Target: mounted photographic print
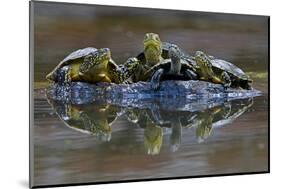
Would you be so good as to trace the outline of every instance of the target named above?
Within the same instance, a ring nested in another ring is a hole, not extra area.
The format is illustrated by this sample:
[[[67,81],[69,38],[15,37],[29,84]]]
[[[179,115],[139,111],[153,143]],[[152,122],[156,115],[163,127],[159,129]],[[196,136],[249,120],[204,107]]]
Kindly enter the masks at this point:
[[[269,16],[263,16],[156,9],[83,4],[30,1],[30,187],[47,187],[171,179],[262,173],[269,173]]]

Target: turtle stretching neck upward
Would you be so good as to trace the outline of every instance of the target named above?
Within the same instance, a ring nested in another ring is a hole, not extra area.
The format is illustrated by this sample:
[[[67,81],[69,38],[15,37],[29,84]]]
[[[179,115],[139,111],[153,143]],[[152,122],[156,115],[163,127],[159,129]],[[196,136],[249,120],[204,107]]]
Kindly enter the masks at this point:
[[[146,74],[151,68],[157,65],[167,59],[170,59],[169,54],[169,48],[177,45],[170,43],[161,41],[159,35],[155,33],[146,33],[144,37],[143,44],[144,48],[142,52],[138,54],[136,58],[140,61],[138,67],[132,75],[127,81],[130,83],[133,82],[144,81],[148,81],[150,80],[152,75]],[[189,63],[189,55],[184,53],[179,48],[177,49],[181,52],[178,53],[181,60],[185,62]],[[154,73],[150,72],[148,72],[152,74]]]
[[[179,54],[179,48],[177,46],[174,46],[170,47],[170,48],[168,53],[171,60],[171,63],[169,73],[172,74],[180,74],[181,68],[181,60]]]
[[[175,45],[170,45],[168,52],[169,59],[165,59],[152,67],[143,74],[148,77],[151,76],[151,85],[154,90],[158,90],[160,86],[160,82],[164,76],[169,80],[171,79],[174,80],[184,80],[197,79],[197,75],[194,71],[194,69],[193,65],[189,64],[189,62],[182,58],[181,53],[181,51],[179,47]]]
[[[158,63],[163,59],[161,55],[162,53],[162,44],[158,34],[152,33],[146,33],[144,39],[144,53],[146,61],[146,65],[147,64],[150,66],[152,66]]]

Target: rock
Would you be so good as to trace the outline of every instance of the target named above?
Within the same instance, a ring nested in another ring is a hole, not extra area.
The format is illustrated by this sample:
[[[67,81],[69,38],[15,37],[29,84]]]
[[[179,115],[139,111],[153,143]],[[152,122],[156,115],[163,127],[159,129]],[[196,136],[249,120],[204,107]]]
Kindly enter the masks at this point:
[[[252,90],[230,89],[225,90],[223,86],[219,84],[215,84],[203,81],[192,80],[188,81],[165,81],[161,82],[160,89],[156,91],[152,89],[149,82],[141,82],[130,84],[122,84],[100,83],[95,85],[81,82],[74,82],[69,85],[62,86],[57,84],[52,84],[47,90],[47,97],[56,100],[70,102],[74,104],[86,104],[94,101],[98,101],[111,104],[115,104],[120,106],[143,107],[151,107],[151,104],[159,103],[162,108],[169,109],[174,108],[188,110],[186,109],[194,110],[202,108],[201,106],[208,106],[208,108],[221,104],[227,101],[238,99],[252,98],[256,96],[260,96],[261,92],[254,89]]]

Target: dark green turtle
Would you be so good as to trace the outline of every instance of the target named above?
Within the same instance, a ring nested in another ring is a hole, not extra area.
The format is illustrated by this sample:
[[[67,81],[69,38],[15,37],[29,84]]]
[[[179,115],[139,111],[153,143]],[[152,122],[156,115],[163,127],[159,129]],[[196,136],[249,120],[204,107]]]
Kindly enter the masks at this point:
[[[151,76],[151,84],[154,89],[158,89],[160,84],[160,80],[164,75],[168,80],[175,79],[179,79],[183,80],[196,79],[207,81],[224,85],[225,88],[231,87],[236,88],[240,87],[244,89],[250,90],[252,89],[251,85],[252,81],[242,70],[233,64],[223,60],[217,59],[211,56],[207,55],[201,51],[197,51],[194,58],[186,56],[183,56],[181,50],[175,45],[169,47],[168,55],[170,59],[166,59],[157,64],[144,73],[145,76]]]
[[[136,57],[139,61],[138,68],[137,68],[132,76],[129,81],[133,82],[144,81],[150,80],[151,76],[152,75],[145,74],[150,68],[158,64],[164,60],[169,58],[169,49],[175,45],[171,43],[165,42],[161,42],[161,41],[158,34],[152,33],[146,33],[144,38],[143,45],[144,43],[144,48],[143,52],[139,53]],[[183,53],[183,51],[178,48],[179,54],[180,57],[186,61],[186,63],[189,63],[188,58],[189,60],[189,55]]]
[[[201,51],[197,51],[194,58],[196,62],[197,66],[197,71],[200,80],[210,81],[214,83],[217,83],[222,84],[226,87],[238,88],[240,87],[243,89],[251,90],[253,88],[251,87],[252,81],[248,75],[247,75],[239,68],[233,64],[224,60],[219,59],[215,59],[214,57],[208,55]]]
[[[144,73],[144,76],[150,77],[151,75],[151,80],[152,88],[156,90],[157,89],[159,88],[161,79],[185,80],[196,79],[198,78],[195,67],[187,60],[185,55],[182,54],[182,52],[179,47],[173,44],[169,46],[168,53],[168,58],[170,59],[165,59],[160,62],[152,67]]]
[[[121,83],[131,75],[137,67],[139,61],[135,58],[129,58],[123,65],[119,66],[112,60],[111,55],[110,49],[106,48],[97,49],[95,48],[89,47],[87,48],[78,50],[73,52],[60,62],[58,66],[56,66],[54,70],[47,75],[46,78],[51,81],[62,83],[66,83],[72,81],[83,81],[91,83],[104,82],[108,82]]]

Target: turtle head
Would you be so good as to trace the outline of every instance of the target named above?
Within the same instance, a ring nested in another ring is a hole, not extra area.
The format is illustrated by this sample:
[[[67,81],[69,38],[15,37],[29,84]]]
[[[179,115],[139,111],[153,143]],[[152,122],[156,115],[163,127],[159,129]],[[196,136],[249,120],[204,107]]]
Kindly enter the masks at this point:
[[[169,46],[168,55],[171,60],[171,66],[169,72],[172,74],[180,74],[181,66],[181,52],[178,46],[174,45]]]
[[[208,61],[208,57],[204,52],[200,51],[196,51],[195,55],[195,59],[198,64],[203,64],[203,65],[207,63]]]
[[[124,68],[127,68],[124,70],[124,74],[126,74],[131,75],[133,72],[134,74],[134,72],[138,66],[139,66],[140,62],[137,58],[133,57],[129,58],[124,64]]]
[[[209,75],[213,75],[211,73],[211,68],[212,66],[210,58],[209,59],[208,55],[201,51],[197,51],[195,54],[195,60],[198,65],[202,71],[207,72],[205,73],[209,73]]]
[[[105,61],[109,61],[111,58],[111,52],[109,48],[101,48],[99,49],[98,49],[96,58],[96,62],[99,63],[104,63]]]
[[[122,65],[120,65],[116,67],[111,67],[111,69],[109,69],[109,73],[113,76],[111,77],[116,79],[114,81],[118,83],[122,83],[132,75],[136,70],[140,63],[140,62],[137,58],[133,57],[134,58],[130,58]]]
[[[161,41],[159,35],[154,33],[146,33],[144,37],[144,47],[146,47],[150,45],[152,45],[160,47],[161,45]]]
[[[163,131],[161,127],[153,125],[148,125],[146,129],[145,127],[144,140],[144,146],[147,152],[147,154],[152,155],[156,155],[160,153],[161,148],[163,140]]]
[[[108,63],[111,59],[111,53],[109,48],[101,48],[96,51],[88,55],[84,58],[84,62],[81,64],[80,68],[80,72],[83,74],[92,70],[92,68],[96,69],[97,66],[106,67]]]
[[[168,56],[173,60],[171,61],[175,61],[180,60],[181,56],[180,58],[181,54],[181,52],[178,46],[174,45],[171,45],[171,47],[169,47]]]
[[[196,135],[198,143],[201,143],[205,141],[211,134],[212,129],[211,125],[199,125],[196,130]]]
[[[147,63],[154,64],[158,63],[160,60],[162,52],[162,43],[158,34],[152,33],[146,33],[144,37],[144,42],[143,40],[144,46],[144,52]]]

